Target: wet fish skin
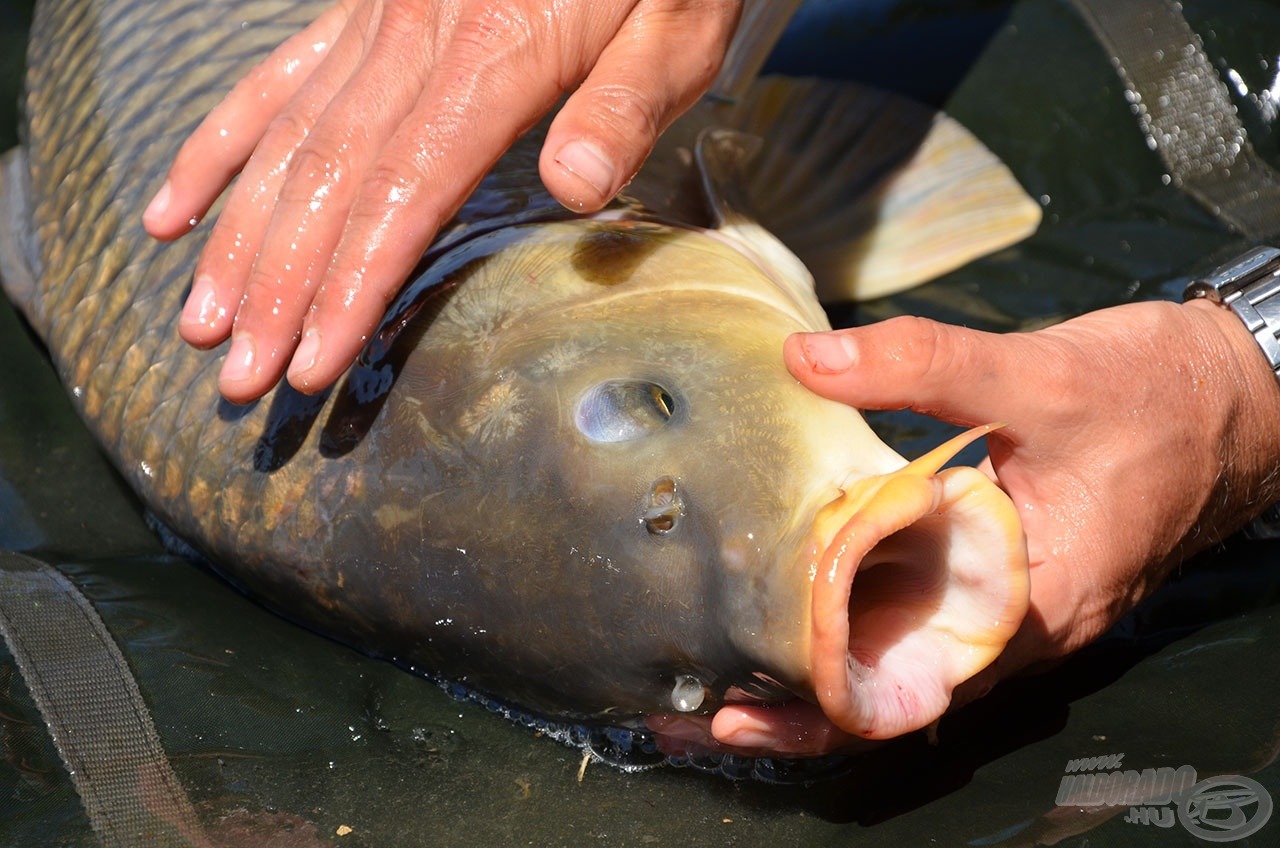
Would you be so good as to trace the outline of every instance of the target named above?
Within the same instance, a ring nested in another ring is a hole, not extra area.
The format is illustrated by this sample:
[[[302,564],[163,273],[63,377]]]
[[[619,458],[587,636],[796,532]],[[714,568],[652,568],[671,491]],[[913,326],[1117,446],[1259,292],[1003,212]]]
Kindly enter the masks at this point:
[[[536,188],[536,143],[513,151],[442,241],[450,248],[400,306],[417,313],[330,392],[311,399],[282,386],[258,404],[237,408],[216,394],[217,357],[184,346],[176,325],[202,238],[157,245],[142,233],[139,214],[179,145],[223,92],[267,51],[313,18],[321,4],[248,0],[151,6],[127,0],[55,0],[38,8],[29,62],[26,159],[8,170],[30,201],[35,272],[31,290],[5,282],[46,343],[82,415],[149,508],[232,580],[294,619],[375,653],[449,676],[549,715],[625,720],[671,707],[672,685],[686,674],[707,685],[706,711],[735,686],[811,696],[807,586],[822,550],[812,539],[815,516],[840,495],[842,481],[891,473],[904,462],[872,435],[856,412],[809,395],[786,374],[778,353],[788,332],[826,327],[817,303],[725,237],[651,222],[625,204],[611,219],[572,219]],[[592,397],[629,437],[597,432],[582,399]],[[668,509],[672,532],[645,522],[646,511]],[[698,127],[687,123],[667,145],[685,144]],[[613,380],[616,396],[591,394]]]

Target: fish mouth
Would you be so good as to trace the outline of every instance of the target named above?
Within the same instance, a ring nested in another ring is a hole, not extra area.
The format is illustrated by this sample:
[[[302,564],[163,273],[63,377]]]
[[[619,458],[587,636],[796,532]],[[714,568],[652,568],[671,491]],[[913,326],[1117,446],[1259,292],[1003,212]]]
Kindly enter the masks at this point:
[[[969,430],[895,472],[859,479],[819,511],[813,527],[820,556],[810,566],[812,592],[809,631],[809,684],[820,708],[830,721],[844,731],[868,739],[891,738],[932,724],[948,709],[954,688],[993,662],[1017,629],[1029,605],[1029,582],[1026,543],[1014,504],[986,475],[971,467],[940,468],[966,445],[999,426],[989,425]]]

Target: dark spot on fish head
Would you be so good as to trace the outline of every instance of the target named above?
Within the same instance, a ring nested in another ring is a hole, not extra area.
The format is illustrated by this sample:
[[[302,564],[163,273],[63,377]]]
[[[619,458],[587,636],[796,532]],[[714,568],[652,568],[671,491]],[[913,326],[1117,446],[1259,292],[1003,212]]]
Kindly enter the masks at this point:
[[[586,281],[600,285],[611,286],[626,283],[649,255],[669,238],[668,230],[653,225],[624,222],[618,222],[594,228],[578,240],[571,257],[572,268]]]

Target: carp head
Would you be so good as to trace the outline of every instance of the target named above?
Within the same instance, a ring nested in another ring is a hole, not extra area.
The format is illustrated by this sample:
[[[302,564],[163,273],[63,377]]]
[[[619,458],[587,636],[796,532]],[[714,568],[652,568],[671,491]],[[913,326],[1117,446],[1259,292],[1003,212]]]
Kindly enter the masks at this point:
[[[487,257],[470,264],[399,383],[457,387],[416,407],[438,411],[437,430],[466,445],[471,469],[462,511],[480,526],[441,545],[465,549],[474,565],[464,591],[487,593],[465,607],[484,611],[464,645],[467,683],[546,713],[629,724],[671,710],[705,714],[734,699],[768,703],[801,696],[818,704],[835,724],[862,737],[889,737],[930,724],[947,708],[953,688],[993,661],[1018,626],[1027,606],[1027,556],[1015,508],[988,478],[972,468],[938,469],[962,444],[955,441],[910,464],[879,440],[855,410],[809,393],[786,371],[780,351],[788,334],[828,326],[799,264],[747,249],[731,235],[628,221],[579,220],[507,230]],[[434,375],[414,375],[415,361]]]
[[[630,500],[632,515],[602,532],[615,535],[609,548],[633,553],[654,582],[644,591],[663,594],[668,624],[653,629],[680,642],[687,654],[668,673],[665,709],[705,712],[729,700],[811,699],[840,728],[865,738],[887,738],[925,726],[946,711],[954,688],[992,662],[1018,627],[1026,609],[1028,589],[1025,543],[1013,504],[988,478],[973,468],[939,469],[982,429],[964,435],[909,464],[878,440],[858,413],[800,389],[779,361],[783,340],[790,331],[824,326],[771,262],[752,257],[764,272],[754,276],[720,239],[685,237],[646,268],[667,292],[628,306],[637,311],[616,330],[639,334],[603,353],[568,394],[583,468],[575,477],[604,501]],[[617,322],[621,303],[598,320]],[[626,495],[613,486],[628,482]]]

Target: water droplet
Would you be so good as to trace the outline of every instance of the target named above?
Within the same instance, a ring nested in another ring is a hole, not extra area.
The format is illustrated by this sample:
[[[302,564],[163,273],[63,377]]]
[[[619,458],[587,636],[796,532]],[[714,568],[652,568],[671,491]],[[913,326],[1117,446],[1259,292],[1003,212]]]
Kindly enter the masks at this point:
[[[672,707],[679,712],[691,712],[697,710],[702,705],[706,693],[702,682],[696,677],[692,675],[678,675],[671,694]]]

